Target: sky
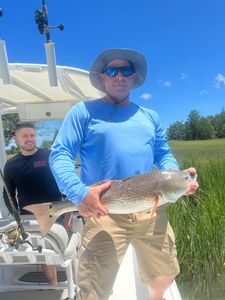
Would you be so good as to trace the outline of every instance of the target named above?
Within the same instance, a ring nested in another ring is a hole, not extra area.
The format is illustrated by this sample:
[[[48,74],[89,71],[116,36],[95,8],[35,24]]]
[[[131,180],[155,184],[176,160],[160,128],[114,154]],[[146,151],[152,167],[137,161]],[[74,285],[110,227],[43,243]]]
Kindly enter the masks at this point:
[[[70,66],[87,70],[97,55],[106,48],[130,48],[138,50],[144,54],[148,63],[148,74],[144,85],[132,91],[131,100],[136,103],[150,108],[158,112],[165,127],[177,121],[185,122],[191,110],[197,109],[201,116],[215,115],[225,108],[225,0],[154,0],[116,0],[110,1],[94,0],[46,0],[49,25],[65,24],[63,32],[57,29],[51,31],[51,40],[55,43],[56,59],[58,65]],[[3,11],[3,15],[0,19],[0,39],[6,40],[6,46],[9,63],[46,63],[45,50],[44,46],[45,36],[40,34],[34,21],[34,12],[42,6],[42,0],[0,0],[0,7]]]

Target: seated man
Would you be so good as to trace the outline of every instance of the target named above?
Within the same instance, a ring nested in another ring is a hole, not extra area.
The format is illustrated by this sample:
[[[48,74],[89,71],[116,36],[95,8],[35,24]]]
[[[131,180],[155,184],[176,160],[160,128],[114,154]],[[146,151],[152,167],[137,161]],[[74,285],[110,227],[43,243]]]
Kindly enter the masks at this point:
[[[18,123],[15,130],[15,138],[16,142],[20,148],[20,153],[9,159],[6,163],[4,169],[4,174],[5,182],[16,208],[20,211],[21,214],[30,214],[22,208],[27,205],[55,201],[61,201],[62,197],[49,166],[48,159],[50,154],[50,150],[44,149],[38,149],[36,145],[36,131],[34,126],[31,122]],[[43,265],[42,267],[50,285],[57,285],[57,274],[55,266],[51,266]],[[68,231],[72,226],[72,213],[64,214],[63,225]],[[12,208],[7,200],[6,193],[4,193],[4,197],[7,208],[12,214]]]

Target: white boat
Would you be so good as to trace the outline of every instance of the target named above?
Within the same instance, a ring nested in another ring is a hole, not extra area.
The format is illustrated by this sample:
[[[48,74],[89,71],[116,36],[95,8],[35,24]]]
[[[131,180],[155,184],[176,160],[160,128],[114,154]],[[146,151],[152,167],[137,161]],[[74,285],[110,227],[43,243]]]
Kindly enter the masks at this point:
[[[76,269],[76,250],[79,246],[82,227],[81,221],[75,217],[74,228],[75,233],[70,239],[63,227],[55,223],[46,238],[42,238],[35,220],[31,217],[27,220],[23,220],[23,224],[28,236],[23,243],[17,247],[9,245],[8,229],[17,227],[15,220],[10,216],[2,198],[3,185],[0,181],[0,299],[9,300],[44,299],[53,300],[74,299],[76,291],[76,276],[72,274],[72,268]],[[92,86],[89,81],[88,72],[84,70],[62,66],[57,66],[58,86],[50,87],[46,65],[24,64],[9,64],[11,84],[4,84],[0,76],[0,115],[17,112],[21,120],[37,121],[44,120],[56,120],[63,119],[66,113],[76,102],[98,97],[102,94]],[[110,300],[144,300],[148,298],[147,287],[140,283],[133,248],[129,247],[116,279]],[[53,287],[47,284],[39,266],[44,263],[57,265],[58,270],[59,284]],[[6,160],[2,122],[0,117],[0,167],[2,171]],[[163,296],[167,300],[182,300],[175,281]]]

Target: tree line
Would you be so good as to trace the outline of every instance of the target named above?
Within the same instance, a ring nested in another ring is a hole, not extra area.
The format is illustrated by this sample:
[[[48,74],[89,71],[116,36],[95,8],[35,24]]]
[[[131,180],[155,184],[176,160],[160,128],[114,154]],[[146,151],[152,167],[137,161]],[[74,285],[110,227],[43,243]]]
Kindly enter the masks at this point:
[[[198,110],[192,110],[189,114],[186,122],[177,121],[169,126],[166,132],[167,136],[169,140],[202,140],[218,138],[225,138],[225,110],[224,107],[220,113],[213,116],[202,117]],[[18,113],[14,113],[10,114],[2,115],[5,143],[8,147],[12,141],[14,130],[16,124],[19,120]],[[50,148],[52,141],[47,140],[43,140],[41,147],[46,148]],[[8,151],[6,152],[13,153],[19,152],[16,145],[12,145]],[[54,136],[56,136],[58,130],[55,131]]]
[[[186,122],[181,122],[177,121],[169,126],[166,132],[169,140],[202,140],[220,138],[225,138],[225,110],[224,107],[220,113],[213,116],[202,117],[198,110],[192,110],[189,114]]]

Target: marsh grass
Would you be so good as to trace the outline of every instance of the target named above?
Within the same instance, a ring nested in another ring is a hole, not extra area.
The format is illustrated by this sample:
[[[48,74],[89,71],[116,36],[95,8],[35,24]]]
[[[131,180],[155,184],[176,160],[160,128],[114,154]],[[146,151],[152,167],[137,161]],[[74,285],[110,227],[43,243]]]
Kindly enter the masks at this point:
[[[171,205],[168,209],[168,215],[175,232],[179,263],[181,268],[181,272],[177,279],[184,298],[198,300],[225,299],[225,273],[224,269],[225,255],[225,239],[224,235],[225,227],[225,139],[221,140],[217,140],[189,142],[175,142],[171,143],[172,149],[180,164],[181,170],[193,165],[197,170],[200,187],[194,196],[182,197],[175,205]],[[219,295],[223,292],[223,296]]]

